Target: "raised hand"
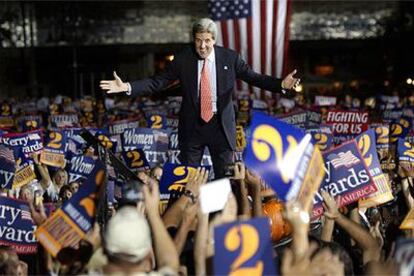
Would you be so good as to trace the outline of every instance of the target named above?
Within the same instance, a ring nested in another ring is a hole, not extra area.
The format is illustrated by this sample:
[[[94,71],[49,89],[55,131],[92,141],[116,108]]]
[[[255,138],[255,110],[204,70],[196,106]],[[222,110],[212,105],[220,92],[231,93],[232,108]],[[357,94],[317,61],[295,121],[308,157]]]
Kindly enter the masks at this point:
[[[128,85],[122,81],[120,77],[117,75],[115,71],[113,72],[114,80],[101,80],[100,83],[100,87],[101,89],[106,91],[108,94],[125,92],[128,91]]]
[[[337,203],[328,192],[324,191],[322,191],[321,194],[324,200],[324,204],[323,204],[325,209],[324,216],[330,219],[336,219],[340,214]]]
[[[282,81],[282,88],[285,89],[295,89],[298,84],[299,86],[300,80],[299,78],[295,78],[294,76],[297,72],[297,70],[295,69],[285,77]]]

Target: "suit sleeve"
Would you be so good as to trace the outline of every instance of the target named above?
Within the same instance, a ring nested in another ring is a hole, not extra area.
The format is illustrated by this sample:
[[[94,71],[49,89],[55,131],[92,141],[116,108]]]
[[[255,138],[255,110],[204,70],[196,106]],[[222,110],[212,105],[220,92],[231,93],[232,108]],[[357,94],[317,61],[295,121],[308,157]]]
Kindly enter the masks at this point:
[[[282,80],[277,78],[266,75],[260,74],[252,70],[248,64],[238,55],[235,62],[236,73],[236,77],[248,83],[253,86],[258,87],[262,89],[276,93],[280,93],[282,89],[281,84]]]
[[[152,94],[157,92],[161,90],[166,87],[174,81],[178,79],[177,61],[173,60],[167,67],[164,71],[159,74],[152,77],[136,81],[130,82],[131,88],[131,94],[134,96],[138,96]]]

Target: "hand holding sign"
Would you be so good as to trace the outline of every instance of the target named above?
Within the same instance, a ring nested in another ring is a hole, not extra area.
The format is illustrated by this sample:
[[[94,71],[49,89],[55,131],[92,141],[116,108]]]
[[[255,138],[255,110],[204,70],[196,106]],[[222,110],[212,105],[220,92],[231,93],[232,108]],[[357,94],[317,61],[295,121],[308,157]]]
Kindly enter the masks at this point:
[[[340,215],[339,211],[338,204],[337,202],[340,202],[340,197],[339,195],[337,201],[334,200],[332,196],[326,191],[323,190],[321,193],[322,196],[324,201],[323,206],[325,210],[324,215],[326,217],[330,219],[336,219]]]

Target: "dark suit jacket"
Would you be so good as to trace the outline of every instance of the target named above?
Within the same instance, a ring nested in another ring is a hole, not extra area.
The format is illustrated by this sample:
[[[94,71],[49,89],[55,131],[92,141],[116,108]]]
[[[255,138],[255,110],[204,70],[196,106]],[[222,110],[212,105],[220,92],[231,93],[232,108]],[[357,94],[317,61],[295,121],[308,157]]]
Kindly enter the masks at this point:
[[[179,119],[179,125],[178,134],[180,147],[182,147],[191,136],[196,122],[200,115],[200,110],[197,90],[198,57],[194,47],[189,46],[176,55],[174,59],[164,72],[151,78],[135,81],[131,83],[132,95],[141,95],[154,93],[162,89],[172,82],[178,79],[180,81],[183,98]],[[280,92],[281,88],[281,80],[265,75],[258,74],[252,70],[240,56],[239,54],[232,50],[217,46],[214,46],[215,52],[217,76],[217,107],[218,117],[221,121],[227,139],[232,149],[235,150],[236,144],[236,126],[235,113],[232,99],[234,91],[234,87],[236,79],[240,79],[252,85],[268,91],[276,92]]]

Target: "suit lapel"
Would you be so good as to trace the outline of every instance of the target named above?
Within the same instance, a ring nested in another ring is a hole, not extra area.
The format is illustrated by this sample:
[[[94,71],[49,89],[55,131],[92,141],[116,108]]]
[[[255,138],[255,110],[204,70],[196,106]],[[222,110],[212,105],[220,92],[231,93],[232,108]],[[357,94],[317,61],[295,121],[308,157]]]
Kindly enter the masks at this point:
[[[217,98],[221,93],[221,85],[224,83],[225,79],[225,72],[223,72],[224,64],[225,61],[223,56],[222,55],[222,51],[220,51],[220,48],[216,47],[215,48],[215,54],[216,72],[216,76],[217,94]]]
[[[188,72],[195,72],[193,73],[187,74],[188,79],[190,86],[190,95],[195,108],[197,110],[199,109],[198,100],[198,82],[197,84],[198,76],[198,60],[196,55],[193,51],[192,54],[188,61],[187,66],[188,64]]]

